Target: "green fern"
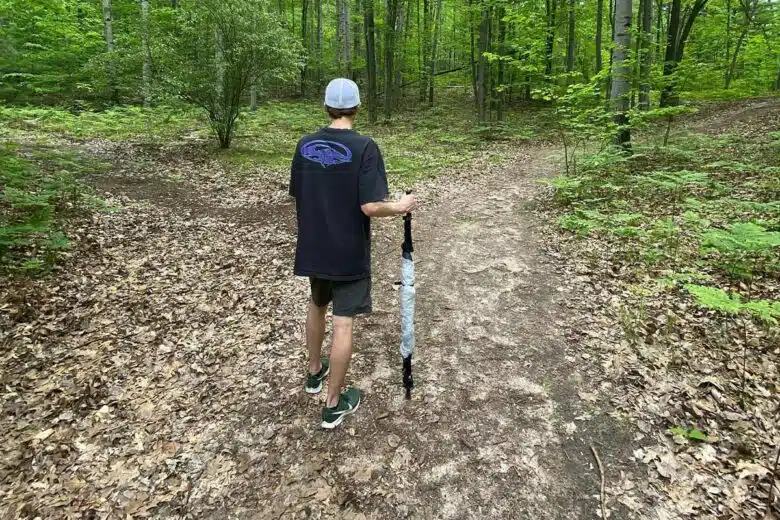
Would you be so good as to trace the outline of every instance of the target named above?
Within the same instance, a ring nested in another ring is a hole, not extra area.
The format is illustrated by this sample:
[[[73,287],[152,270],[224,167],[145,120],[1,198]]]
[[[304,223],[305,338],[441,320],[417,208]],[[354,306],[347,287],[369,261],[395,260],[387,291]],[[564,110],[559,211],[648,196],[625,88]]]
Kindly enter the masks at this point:
[[[780,301],[754,300],[743,302],[738,293],[729,294],[723,289],[692,284],[688,284],[684,286],[694,297],[699,306],[728,315],[736,316],[742,314],[747,314],[767,324],[777,325],[780,315]]]

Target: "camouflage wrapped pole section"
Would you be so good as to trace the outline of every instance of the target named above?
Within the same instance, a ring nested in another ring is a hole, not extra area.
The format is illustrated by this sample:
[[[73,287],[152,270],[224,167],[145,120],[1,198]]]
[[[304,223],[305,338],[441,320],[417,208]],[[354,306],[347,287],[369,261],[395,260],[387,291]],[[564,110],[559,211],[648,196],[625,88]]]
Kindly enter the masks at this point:
[[[413,248],[411,226],[412,217],[410,213],[404,217],[404,240],[402,248],[400,296],[401,312],[401,341],[400,350],[403,362],[403,381],[406,392],[406,398],[410,399],[413,386],[412,367],[412,359],[415,343],[414,314],[415,300],[415,269],[413,257]]]

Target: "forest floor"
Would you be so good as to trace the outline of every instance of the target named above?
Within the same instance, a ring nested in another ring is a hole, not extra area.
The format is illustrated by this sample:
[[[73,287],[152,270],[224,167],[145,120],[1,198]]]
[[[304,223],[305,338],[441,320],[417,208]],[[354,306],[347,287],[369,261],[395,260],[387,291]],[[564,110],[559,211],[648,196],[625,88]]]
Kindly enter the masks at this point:
[[[602,347],[614,338],[615,322],[593,309],[609,297],[558,246],[559,239],[546,211],[549,190],[536,181],[559,172],[561,152],[550,145],[495,143],[438,178],[415,185],[423,204],[414,219],[417,273],[417,344],[413,400],[404,400],[400,374],[397,281],[402,237],[400,221],[383,220],[375,227],[375,314],[358,321],[353,362],[348,379],[363,391],[362,409],[333,433],[318,427],[323,398],[304,394],[305,351],[302,330],[308,285],[291,274],[295,235],[294,209],[287,197],[286,175],[270,169],[259,175],[230,176],[195,143],[154,146],[87,139],[78,146],[115,166],[89,180],[116,211],[96,213],[70,232],[81,246],[52,278],[0,287],[1,401],[0,518],[208,518],[221,519],[316,518],[372,519],[597,518],[601,513],[599,457],[605,475],[604,506],[612,518],[678,518],[689,513],[655,485],[675,469],[665,452],[647,457],[648,424],[629,419],[609,406],[609,398],[629,391],[609,372]],[[696,122],[713,129],[734,117],[733,107],[710,119]]]

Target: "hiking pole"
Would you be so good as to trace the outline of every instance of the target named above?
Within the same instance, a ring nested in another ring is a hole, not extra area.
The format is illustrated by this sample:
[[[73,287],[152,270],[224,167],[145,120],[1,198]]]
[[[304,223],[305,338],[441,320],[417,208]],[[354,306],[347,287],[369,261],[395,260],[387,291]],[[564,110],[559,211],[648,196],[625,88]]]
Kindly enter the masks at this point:
[[[412,218],[411,211],[403,217],[404,225],[404,240],[402,246],[400,296],[401,314],[401,342],[400,349],[403,366],[402,370],[403,376],[403,382],[406,392],[406,399],[411,399],[411,391],[414,386],[412,372],[412,358],[415,342],[414,317],[415,293],[415,269],[413,255],[412,227],[411,229]],[[408,195],[412,191],[407,191]]]

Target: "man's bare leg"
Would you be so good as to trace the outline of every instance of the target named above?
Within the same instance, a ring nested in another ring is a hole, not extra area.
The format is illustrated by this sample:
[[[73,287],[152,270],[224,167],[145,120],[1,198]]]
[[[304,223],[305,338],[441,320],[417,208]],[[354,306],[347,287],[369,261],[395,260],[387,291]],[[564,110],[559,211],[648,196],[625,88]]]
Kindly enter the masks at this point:
[[[307,314],[306,327],[306,339],[309,356],[309,372],[316,375],[322,367],[321,362],[321,349],[325,334],[327,307],[318,307],[310,300]]]
[[[333,316],[333,343],[330,356],[330,373],[328,385],[328,396],[326,406],[331,408],[338,405],[339,399],[351,358],[352,353],[353,317]]]

